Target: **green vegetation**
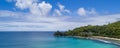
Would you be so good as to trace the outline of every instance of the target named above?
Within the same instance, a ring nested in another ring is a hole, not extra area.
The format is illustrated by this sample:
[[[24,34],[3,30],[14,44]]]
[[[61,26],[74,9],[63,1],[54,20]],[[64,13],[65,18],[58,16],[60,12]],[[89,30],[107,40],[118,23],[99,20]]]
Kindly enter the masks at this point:
[[[65,36],[64,32],[63,32],[58,31],[54,33],[54,36]]]
[[[74,30],[69,30],[65,32],[58,32],[60,31],[55,32],[55,34],[53,35],[58,36],[82,36],[86,37],[91,36],[102,36],[116,38],[120,38],[120,21],[119,21],[105,25],[99,26],[100,25],[92,26],[93,25],[83,26],[78,28],[72,29]]]

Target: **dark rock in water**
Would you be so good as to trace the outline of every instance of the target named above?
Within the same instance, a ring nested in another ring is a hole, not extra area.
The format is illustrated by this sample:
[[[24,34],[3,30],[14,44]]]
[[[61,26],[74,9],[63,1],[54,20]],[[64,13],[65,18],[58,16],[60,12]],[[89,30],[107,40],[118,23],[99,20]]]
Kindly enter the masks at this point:
[[[54,33],[54,36],[65,36],[67,35],[63,32],[58,31]]]

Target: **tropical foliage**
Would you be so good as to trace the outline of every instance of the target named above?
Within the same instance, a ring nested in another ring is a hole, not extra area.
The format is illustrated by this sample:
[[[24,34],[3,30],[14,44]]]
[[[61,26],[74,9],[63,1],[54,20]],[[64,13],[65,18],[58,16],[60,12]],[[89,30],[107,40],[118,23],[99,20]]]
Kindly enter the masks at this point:
[[[74,30],[69,30],[65,32],[58,32],[60,31],[55,32],[55,34],[53,35],[58,36],[85,36],[83,37],[92,36],[103,36],[116,38],[120,38],[120,21],[117,21],[117,22],[106,24],[108,25],[100,25],[102,26],[97,25],[93,26],[94,25],[83,26],[78,28],[72,29]]]

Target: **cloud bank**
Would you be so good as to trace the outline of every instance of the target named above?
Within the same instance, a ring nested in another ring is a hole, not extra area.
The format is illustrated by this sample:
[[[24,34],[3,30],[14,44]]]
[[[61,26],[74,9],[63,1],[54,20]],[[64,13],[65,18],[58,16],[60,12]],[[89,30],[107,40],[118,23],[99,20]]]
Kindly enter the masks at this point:
[[[118,19],[120,15],[120,14],[106,15],[98,15],[98,12],[94,9],[92,9],[88,10],[82,7],[81,7],[78,9],[76,10],[78,11],[73,11],[73,12],[68,9],[63,5],[59,3],[57,5],[58,9],[53,9],[53,12],[51,11],[53,6],[51,6],[53,5],[49,3],[44,1],[39,2],[38,0],[7,0],[10,2],[15,2],[16,9],[17,8],[21,10],[28,10],[28,12],[23,12],[19,11],[17,12],[6,10],[0,10],[0,18],[4,18],[5,19],[0,19],[0,30],[3,31],[16,31],[14,30],[19,31],[54,31],[58,30],[65,31],[70,29],[74,29],[74,28],[87,25],[91,24],[92,25],[101,25],[116,21],[116,19]],[[74,12],[79,16],[67,15],[65,14],[72,14]]]

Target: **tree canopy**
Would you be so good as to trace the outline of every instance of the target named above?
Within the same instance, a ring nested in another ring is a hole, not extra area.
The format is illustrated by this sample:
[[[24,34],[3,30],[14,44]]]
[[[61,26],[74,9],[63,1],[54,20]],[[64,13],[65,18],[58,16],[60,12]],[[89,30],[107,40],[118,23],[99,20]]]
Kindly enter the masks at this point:
[[[94,25],[93,27],[93,25],[83,26],[78,28],[72,29],[74,30],[69,30],[63,33],[64,32],[61,33],[62,35],[59,34],[60,32],[57,31],[54,35],[67,36],[86,36],[84,37],[89,36],[103,36],[107,37],[120,38],[120,21],[117,21],[117,22],[106,24],[108,25],[100,25],[102,26],[98,25]]]

